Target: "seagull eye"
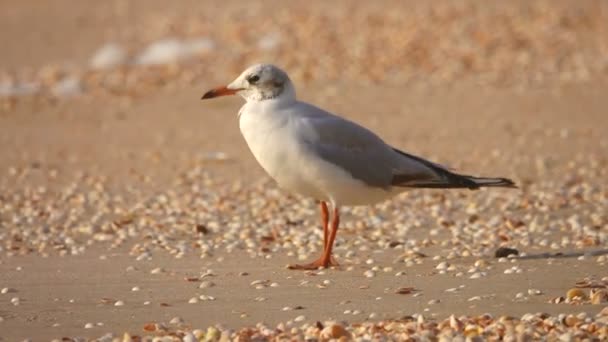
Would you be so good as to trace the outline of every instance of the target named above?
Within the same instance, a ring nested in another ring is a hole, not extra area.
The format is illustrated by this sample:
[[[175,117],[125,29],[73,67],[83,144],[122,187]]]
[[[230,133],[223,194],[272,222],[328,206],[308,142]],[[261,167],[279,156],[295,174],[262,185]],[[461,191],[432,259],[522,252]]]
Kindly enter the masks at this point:
[[[259,76],[257,75],[252,75],[247,78],[247,81],[251,84],[255,84],[258,80],[259,82]]]

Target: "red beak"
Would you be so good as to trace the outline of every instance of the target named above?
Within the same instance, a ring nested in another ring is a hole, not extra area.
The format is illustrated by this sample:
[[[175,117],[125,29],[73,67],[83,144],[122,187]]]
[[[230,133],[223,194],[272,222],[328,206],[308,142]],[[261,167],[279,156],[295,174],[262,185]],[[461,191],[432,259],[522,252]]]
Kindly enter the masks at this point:
[[[225,86],[221,86],[213,89],[207,92],[203,95],[201,99],[208,99],[217,97],[221,96],[232,95],[236,94],[240,89],[230,89]]]

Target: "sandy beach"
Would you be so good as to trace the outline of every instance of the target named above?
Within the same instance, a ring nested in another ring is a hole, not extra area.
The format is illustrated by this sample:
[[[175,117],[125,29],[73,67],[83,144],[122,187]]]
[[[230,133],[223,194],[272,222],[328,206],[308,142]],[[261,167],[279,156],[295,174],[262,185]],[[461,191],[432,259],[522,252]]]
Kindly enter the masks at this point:
[[[0,69],[0,341],[273,340],[510,340],[602,340],[608,338],[608,139],[605,134],[608,123],[608,6],[601,1],[437,2],[432,5],[411,1],[384,1],[373,4],[311,2],[307,5],[269,1],[246,5],[238,1],[182,1],[168,8],[164,1],[114,1],[87,3],[71,0],[44,3],[0,1],[0,40],[3,46]],[[235,97],[201,103],[200,96],[211,87],[231,82],[243,68],[262,60],[282,66],[291,76],[300,98],[375,130],[387,143],[469,174],[510,177],[520,188],[467,191],[412,190],[377,206],[345,208],[335,250],[339,268],[305,272],[288,270],[286,265],[315,258],[323,244],[316,201],[282,191],[258,166],[239,133],[237,114],[243,100]],[[501,246],[518,250],[519,256],[494,257]]]

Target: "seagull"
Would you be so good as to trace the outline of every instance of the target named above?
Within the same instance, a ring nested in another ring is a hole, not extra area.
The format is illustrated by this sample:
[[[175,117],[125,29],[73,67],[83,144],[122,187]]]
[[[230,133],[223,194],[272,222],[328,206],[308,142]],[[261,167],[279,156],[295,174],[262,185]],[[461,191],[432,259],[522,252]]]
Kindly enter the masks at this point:
[[[309,270],[339,266],[331,254],[340,222],[339,207],[345,206],[371,205],[388,199],[404,191],[415,188],[456,189],[462,188],[474,190],[483,187],[501,187],[516,188],[515,182],[506,178],[489,178],[458,174],[438,164],[392,147],[371,131],[356,123],[297,99],[294,86],[286,72],[271,64],[257,64],[248,68],[230,84],[212,89],[203,95],[201,99],[208,99],[229,95],[240,95],[246,102],[238,113],[240,130],[249,148],[257,161],[282,189],[319,200],[324,240],[323,252],[319,258],[307,264],[289,265],[290,269]]]

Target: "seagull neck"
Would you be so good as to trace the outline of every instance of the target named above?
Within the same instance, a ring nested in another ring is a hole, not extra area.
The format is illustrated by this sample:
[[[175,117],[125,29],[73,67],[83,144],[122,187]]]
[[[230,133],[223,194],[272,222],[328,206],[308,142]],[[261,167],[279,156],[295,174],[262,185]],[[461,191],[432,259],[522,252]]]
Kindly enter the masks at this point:
[[[274,97],[262,98],[255,97],[253,98],[246,98],[247,103],[257,103],[265,105],[274,106],[280,106],[289,105],[296,102],[296,96],[294,88],[290,85],[284,87],[280,94]]]

